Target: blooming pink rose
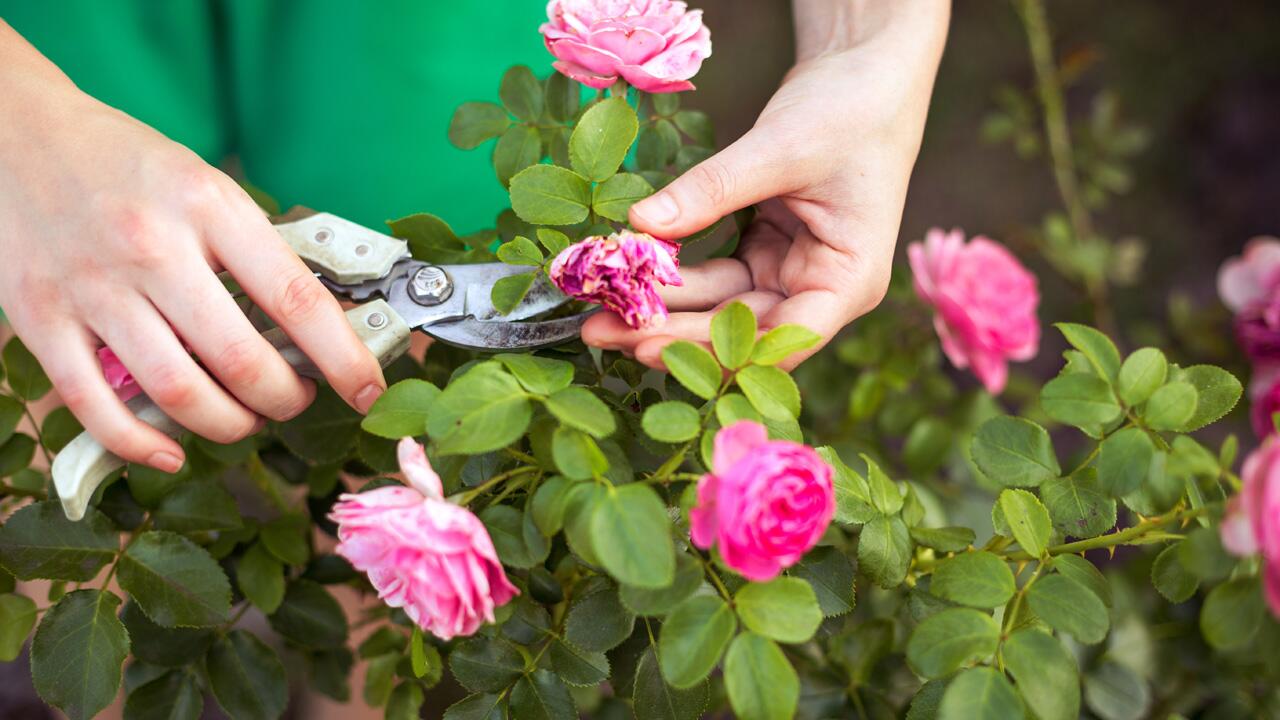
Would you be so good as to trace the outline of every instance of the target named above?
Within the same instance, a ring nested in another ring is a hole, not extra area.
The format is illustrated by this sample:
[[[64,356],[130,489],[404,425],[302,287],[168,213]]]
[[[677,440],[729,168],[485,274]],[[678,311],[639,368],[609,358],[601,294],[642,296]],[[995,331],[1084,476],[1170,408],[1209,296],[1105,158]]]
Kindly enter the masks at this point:
[[[923,243],[917,242],[908,245],[908,256],[918,297],[935,309],[934,324],[944,352],[956,368],[970,368],[990,393],[1002,392],[1007,380],[1007,360],[1024,361],[1033,358],[1038,350],[1040,327],[1036,312],[1039,301],[1037,279],[1002,245],[979,235],[966,244],[963,232],[957,229],[948,233],[935,227],[929,230]]]
[[[621,77],[640,90],[651,93],[679,92],[695,88],[689,81],[699,70],[703,61],[711,55],[710,32],[703,24],[701,10],[689,11],[685,2],[674,0],[550,0],[547,9],[549,21],[540,27],[547,48],[556,59],[554,67],[563,74],[592,88],[608,88]]]
[[[628,325],[634,328],[659,326],[667,319],[667,309],[656,288],[657,284],[677,286],[682,284],[678,271],[678,245],[646,234],[623,231],[606,237],[590,237],[563,250],[552,263],[549,273],[551,281],[568,295],[586,301],[601,304],[619,314]]]
[[[110,386],[122,401],[126,401],[141,393],[141,389],[129,371],[114,352],[108,347],[101,347],[97,352],[104,376]]]
[[[797,563],[821,538],[836,511],[831,467],[810,447],[789,441],[769,441],[765,426],[751,421],[739,421],[720,430],[715,437],[713,472],[702,477],[697,488],[697,505],[690,511],[691,539],[695,545],[706,550],[716,545],[725,564],[751,581],[766,581],[775,577],[785,568]]]
[[[342,494],[329,517],[338,524],[339,544],[335,551],[368,575],[370,582],[389,606],[402,608],[415,623],[443,640],[473,634],[485,622],[494,622],[494,609],[508,602],[519,590],[508,581],[486,528],[473,512],[444,500],[441,480],[429,465],[423,446],[406,437],[398,444],[399,465],[411,487],[389,486],[354,494]]]
[[[1220,530],[1224,547],[1235,555],[1246,556],[1261,552],[1263,560],[1263,579],[1264,593],[1274,615],[1280,618],[1280,441],[1273,436],[1268,438],[1261,447],[1248,456],[1243,465],[1241,474],[1243,486],[1240,492],[1230,500]]]

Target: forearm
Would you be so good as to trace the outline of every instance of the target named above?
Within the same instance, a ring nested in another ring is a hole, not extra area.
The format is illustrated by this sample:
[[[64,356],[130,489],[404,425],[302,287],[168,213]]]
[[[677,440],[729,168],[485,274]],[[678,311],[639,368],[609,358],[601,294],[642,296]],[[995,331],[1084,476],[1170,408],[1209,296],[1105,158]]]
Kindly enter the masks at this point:
[[[9,25],[0,18],[0,99],[0,107],[12,107],[16,99],[29,95],[35,88],[46,87],[51,83],[69,88],[75,87],[67,76]]]
[[[908,44],[924,54],[924,61],[932,57],[935,67],[945,40],[950,13],[951,0],[793,0],[793,9],[798,64],[823,55],[840,52],[871,41],[892,43],[906,51]]]

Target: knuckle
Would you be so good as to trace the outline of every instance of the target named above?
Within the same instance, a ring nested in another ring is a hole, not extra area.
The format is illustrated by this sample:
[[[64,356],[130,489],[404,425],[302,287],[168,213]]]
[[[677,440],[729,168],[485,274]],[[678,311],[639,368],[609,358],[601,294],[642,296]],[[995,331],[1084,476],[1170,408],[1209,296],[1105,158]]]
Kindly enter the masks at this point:
[[[253,434],[256,427],[256,419],[251,414],[245,413],[247,417],[243,420],[235,422],[220,423],[205,431],[206,438],[220,444],[229,444],[237,442]]]
[[[90,398],[91,394],[87,383],[78,378],[68,377],[51,378],[51,382],[56,389],[61,400],[71,411],[75,415],[79,417],[84,411],[88,409],[91,402]]]
[[[188,407],[195,401],[197,392],[196,386],[189,374],[170,365],[159,365],[148,372],[151,388],[147,393],[159,405],[167,409]]]
[[[199,210],[219,206],[223,200],[222,181],[212,169],[198,164],[192,164],[191,166],[178,170],[175,179],[180,200],[189,208]]]
[[[323,302],[332,298],[326,289],[310,275],[298,274],[282,285],[275,299],[275,308],[279,316],[278,320],[283,324],[302,321],[310,317]]]
[[[733,194],[735,182],[733,175],[721,160],[713,157],[706,160],[694,168],[691,172],[694,185],[710,204],[718,206],[724,203]]]
[[[267,415],[273,420],[283,422],[298,416],[308,407],[310,399],[307,393],[301,390],[290,394],[287,398],[269,411]]]
[[[264,358],[258,345],[259,339],[246,337],[234,340],[226,344],[218,351],[214,361],[214,369],[226,385],[238,387],[253,385],[261,377]]]
[[[118,210],[106,223],[105,227],[109,235],[108,241],[127,262],[144,269],[152,269],[162,264],[172,252],[172,247],[166,247],[159,220],[149,211],[136,208]]]

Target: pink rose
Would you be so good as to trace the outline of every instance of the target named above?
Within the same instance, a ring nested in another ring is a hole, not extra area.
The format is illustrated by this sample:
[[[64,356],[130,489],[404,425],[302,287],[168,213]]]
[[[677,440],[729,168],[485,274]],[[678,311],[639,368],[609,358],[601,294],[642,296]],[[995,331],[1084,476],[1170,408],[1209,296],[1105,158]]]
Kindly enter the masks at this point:
[[[1280,283],[1280,239],[1262,236],[1253,238],[1247,243],[1243,255],[1231,258],[1224,262],[1219,270],[1217,278],[1218,292],[1224,304],[1235,313],[1239,313],[1251,306],[1268,299]]]
[[[703,24],[701,10],[688,11],[686,3],[676,0],[550,0],[547,10],[549,21],[540,27],[547,48],[556,59],[554,67],[563,74],[592,88],[601,89],[611,86],[621,77],[640,90],[651,93],[679,92],[695,88],[689,81],[698,71],[703,61],[711,55],[710,32]]]
[[[508,602],[519,590],[508,581],[485,526],[469,509],[444,501],[441,480],[428,463],[423,447],[411,438],[402,439],[398,447],[399,465],[411,487],[391,486],[341,496],[329,517],[338,524],[339,544],[335,550],[357,569],[367,573],[371,583],[388,606],[402,608],[415,623],[443,640],[474,634],[484,622],[494,622],[494,609]]]
[[[104,376],[110,387],[114,390],[121,401],[126,401],[141,393],[141,389],[129,371],[114,352],[108,347],[101,347],[97,352]]]
[[[716,545],[725,564],[750,581],[768,581],[801,559],[821,538],[836,511],[831,469],[811,447],[788,441],[769,441],[765,426],[751,421],[739,421],[720,430],[715,437],[713,472],[702,477],[697,488],[697,505],[690,511],[691,539],[695,545],[706,550]]]
[[[682,284],[678,271],[678,245],[646,234],[623,231],[606,237],[590,237],[563,250],[552,263],[549,273],[551,281],[569,296],[589,302],[601,304],[619,314],[628,325],[634,328],[659,326],[667,319],[667,309],[656,288],[657,284],[677,286]]]
[[[1265,363],[1254,368],[1249,390],[1251,409],[1251,417],[1253,428],[1257,437],[1264,438],[1275,432],[1274,414],[1280,411],[1280,365],[1273,363]]]
[[[1244,461],[1241,474],[1243,485],[1240,493],[1230,499],[1220,530],[1223,544],[1229,552],[1239,556],[1246,556],[1261,553],[1263,560],[1263,583],[1265,596],[1275,616],[1280,617],[1280,440],[1270,437]]]
[[[945,353],[954,366],[961,369],[970,367],[989,392],[997,394],[1003,390],[1007,379],[1007,360],[1024,361],[1033,358],[1038,350],[1040,327],[1036,312],[1039,301],[1037,279],[1001,244],[979,235],[966,244],[962,230],[948,232],[936,228],[928,231],[925,241],[909,244],[908,255],[917,295],[935,309],[934,325]]]

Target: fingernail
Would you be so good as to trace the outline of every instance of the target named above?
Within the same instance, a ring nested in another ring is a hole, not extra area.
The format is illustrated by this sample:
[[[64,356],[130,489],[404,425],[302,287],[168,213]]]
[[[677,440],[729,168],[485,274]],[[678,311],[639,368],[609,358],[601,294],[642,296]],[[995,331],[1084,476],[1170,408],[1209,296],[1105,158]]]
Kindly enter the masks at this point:
[[[644,218],[654,223],[666,225],[675,221],[678,214],[678,207],[674,200],[667,194],[663,193],[652,197],[643,202],[636,205],[636,212]]]
[[[354,399],[354,404],[357,410],[363,414],[367,414],[369,410],[377,399],[383,394],[384,390],[382,387],[376,384],[370,384],[357,393]]]
[[[153,454],[149,459],[148,464],[153,467],[164,472],[171,473],[175,473],[179,471],[183,464],[183,460],[175,455],[171,453],[161,451]]]

